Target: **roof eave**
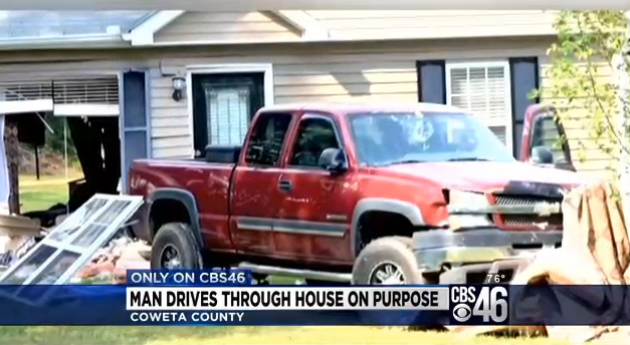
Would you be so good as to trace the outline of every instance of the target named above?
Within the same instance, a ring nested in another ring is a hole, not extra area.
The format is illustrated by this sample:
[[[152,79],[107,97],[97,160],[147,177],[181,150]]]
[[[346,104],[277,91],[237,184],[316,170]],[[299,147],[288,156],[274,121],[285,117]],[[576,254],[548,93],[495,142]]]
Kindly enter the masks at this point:
[[[167,11],[159,11],[155,12],[146,18],[138,25],[121,37],[126,41],[130,41],[132,45],[149,45],[154,43],[154,34],[185,13],[183,10],[169,10]]]
[[[0,50],[20,50],[43,49],[82,49],[109,48],[130,47],[129,42],[125,41],[120,34],[100,34],[98,35],[86,35],[63,37],[40,37],[13,39],[0,39]]]
[[[341,43],[364,42],[401,41],[429,40],[446,39],[462,39],[485,38],[530,37],[552,37],[556,34],[551,33],[534,33],[526,35],[487,35],[465,36],[437,37],[415,37],[411,36],[391,37],[359,38],[332,37],[332,38],[325,37],[306,37],[296,40],[286,40],[282,39],[278,40],[252,40],[230,41],[213,40],[195,41],[158,42],[133,45],[134,48],[165,47],[190,46],[218,46],[245,45],[276,44],[294,44],[317,43]]]

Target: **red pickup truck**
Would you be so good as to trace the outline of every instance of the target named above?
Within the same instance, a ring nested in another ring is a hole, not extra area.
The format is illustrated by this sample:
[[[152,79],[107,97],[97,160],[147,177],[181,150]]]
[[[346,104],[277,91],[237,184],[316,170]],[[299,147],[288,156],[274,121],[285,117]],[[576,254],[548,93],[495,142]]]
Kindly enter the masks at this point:
[[[188,160],[136,160],[130,171],[129,194],[145,196],[146,202],[133,232],[152,243],[152,269],[190,269],[214,267],[238,267],[252,270],[263,284],[267,275],[301,277],[309,283],[399,284],[404,283],[459,283],[483,281],[490,271],[507,280],[512,270],[496,263],[548,246],[559,246],[562,234],[562,216],[560,206],[564,190],[584,182],[572,169],[569,146],[557,140],[565,134],[561,124],[555,120],[553,108],[534,105],[527,110],[524,120],[520,163],[480,119],[460,109],[444,105],[420,103],[416,104],[306,104],[271,106],[258,111],[241,147],[208,146],[205,157]],[[562,144],[550,149],[551,140]]]

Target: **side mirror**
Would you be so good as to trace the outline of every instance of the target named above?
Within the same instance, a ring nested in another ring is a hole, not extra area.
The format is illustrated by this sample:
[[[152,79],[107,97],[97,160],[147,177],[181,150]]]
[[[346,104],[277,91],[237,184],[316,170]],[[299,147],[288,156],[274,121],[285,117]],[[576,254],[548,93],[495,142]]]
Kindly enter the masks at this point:
[[[343,150],[335,148],[326,148],[321,154],[318,161],[318,165],[322,168],[331,172],[332,173],[339,173],[343,172],[347,170],[347,164],[345,154]]]
[[[530,159],[532,163],[537,164],[554,164],[554,159],[552,151],[548,147],[544,146],[537,146],[532,148]]]

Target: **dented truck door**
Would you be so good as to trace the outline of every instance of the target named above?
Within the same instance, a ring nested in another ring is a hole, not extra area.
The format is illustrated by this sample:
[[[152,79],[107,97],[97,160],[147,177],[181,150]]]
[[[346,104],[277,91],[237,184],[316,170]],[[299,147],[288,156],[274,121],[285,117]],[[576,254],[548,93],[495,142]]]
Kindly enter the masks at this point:
[[[353,259],[348,244],[348,235],[357,192],[351,187],[353,175],[345,173],[332,173],[320,166],[319,158],[325,149],[343,149],[344,147],[339,123],[329,114],[321,113],[311,114],[307,113],[301,116],[293,141],[289,141],[288,156],[283,170],[281,182],[287,185],[282,190],[284,197],[276,225],[274,229],[276,251],[283,256],[295,259],[334,263],[346,262]]]
[[[280,209],[284,196],[277,188],[281,175],[280,165],[284,144],[290,131],[293,115],[289,113],[261,113],[256,117],[244,144],[242,153],[235,171],[232,186],[231,214],[232,218],[231,237],[236,250],[249,254],[272,256],[276,253],[274,244],[273,227],[274,220]]]
[[[526,111],[524,124],[523,128],[521,150],[519,155],[519,159],[525,162],[529,162],[533,164],[552,167],[560,169],[575,171],[572,160],[570,147],[566,137],[566,133],[562,122],[558,116],[556,109],[552,106],[544,106],[539,104],[535,104],[528,107]]]

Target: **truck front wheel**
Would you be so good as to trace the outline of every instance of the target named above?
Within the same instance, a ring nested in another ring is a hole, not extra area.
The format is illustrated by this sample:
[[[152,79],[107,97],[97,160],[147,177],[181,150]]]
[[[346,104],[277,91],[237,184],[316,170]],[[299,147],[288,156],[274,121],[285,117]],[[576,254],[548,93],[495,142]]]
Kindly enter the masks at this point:
[[[355,261],[352,273],[352,285],[387,285],[420,284],[426,283],[417,267],[417,263],[412,251],[412,238],[394,236],[380,238],[371,242],[364,247]],[[392,313],[384,313],[371,310],[363,310],[358,312],[358,316],[363,324],[379,326],[391,324],[403,325],[413,327],[418,314],[407,311],[396,311]]]
[[[203,256],[198,244],[189,225],[184,223],[167,223],[160,227],[153,241],[151,257],[151,269],[157,270],[164,269],[172,270],[185,269],[199,269],[203,268]]]
[[[395,236],[397,237],[386,237],[377,239],[369,243],[360,253],[355,262],[352,273],[352,285],[390,285],[413,284],[421,284],[425,283],[424,279],[421,273],[418,269],[416,260],[411,249],[411,238]]]

